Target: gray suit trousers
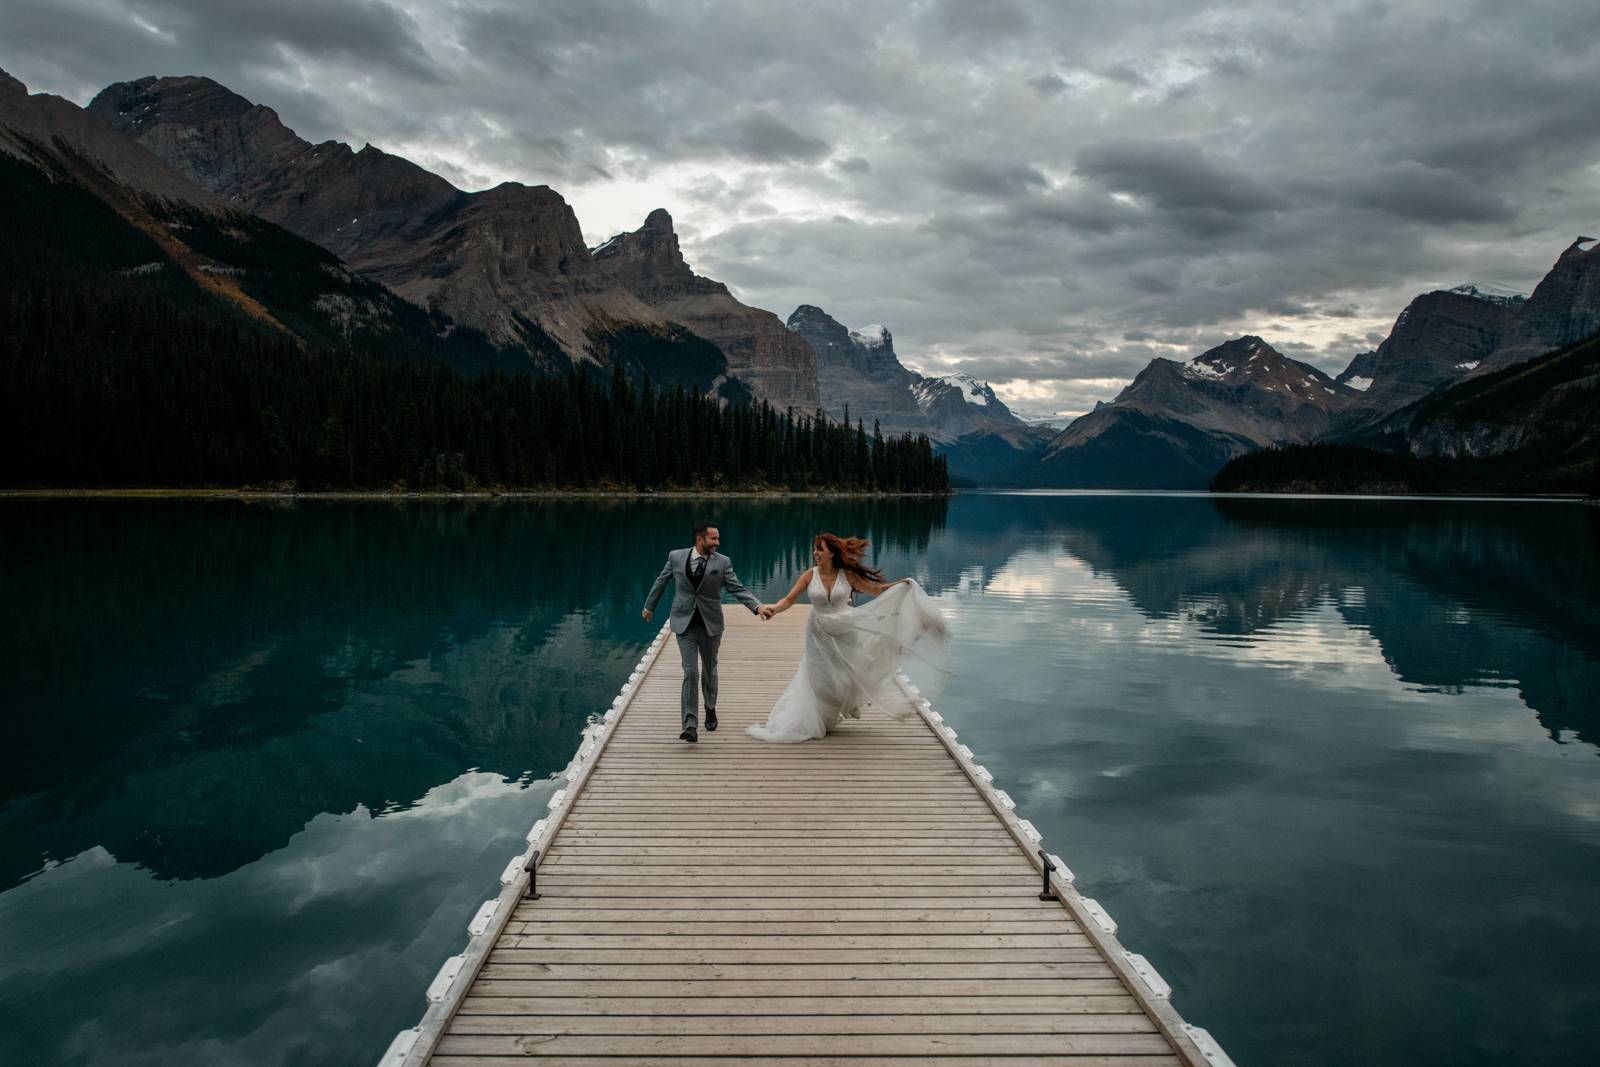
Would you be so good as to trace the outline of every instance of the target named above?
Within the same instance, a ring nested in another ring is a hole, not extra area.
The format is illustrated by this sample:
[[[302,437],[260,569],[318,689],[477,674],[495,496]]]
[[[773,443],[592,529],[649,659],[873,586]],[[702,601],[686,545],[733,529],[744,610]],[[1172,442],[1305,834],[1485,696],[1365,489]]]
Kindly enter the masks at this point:
[[[698,729],[698,692],[703,689],[706,707],[715,710],[718,690],[717,661],[721,635],[711,636],[697,615],[685,631],[675,636],[683,665],[681,708],[683,729]]]

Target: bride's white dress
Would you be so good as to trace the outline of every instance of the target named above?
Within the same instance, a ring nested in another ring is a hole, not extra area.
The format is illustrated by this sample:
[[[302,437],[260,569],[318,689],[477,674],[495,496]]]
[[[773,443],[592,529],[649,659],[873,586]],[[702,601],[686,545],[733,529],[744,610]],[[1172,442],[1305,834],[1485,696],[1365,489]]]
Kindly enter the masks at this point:
[[[948,627],[942,611],[914,580],[895,585],[860,607],[849,605],[851,589],[843,573],[836,573],[833,588],[826,587],[814,568],[807,592],[812,608],[806,628],[804,649],[798,671],[772,709],[766,724],[748,727],[749,734],[770,742],[796,742],[821,738],[844,717],[859,718],[864,707],[893,685],[893,676],[909,659],[923,662],[941,676],[948,673]],[[899,709],[900,716],[911,713],[898,698],[878,704],[886,710]]]

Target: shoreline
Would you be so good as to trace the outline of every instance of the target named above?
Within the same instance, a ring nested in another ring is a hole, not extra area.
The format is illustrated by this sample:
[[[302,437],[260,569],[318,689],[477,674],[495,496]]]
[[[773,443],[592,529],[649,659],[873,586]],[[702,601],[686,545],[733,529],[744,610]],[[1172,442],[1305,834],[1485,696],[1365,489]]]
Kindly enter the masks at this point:
[[[709,497],[729,497],[754,499],[885,498],[947,499],[955,494],[834,490],[424,490],[412,491],[382,490],[306,491],[255,489],[144,487],[140,488],[74,488],[0,489],[0,499],[124,498],[137,499],[237,499],[252,500],[351,499],[391,500],[434,499],[471,500],[584,498],[589,499],[685,499]]]

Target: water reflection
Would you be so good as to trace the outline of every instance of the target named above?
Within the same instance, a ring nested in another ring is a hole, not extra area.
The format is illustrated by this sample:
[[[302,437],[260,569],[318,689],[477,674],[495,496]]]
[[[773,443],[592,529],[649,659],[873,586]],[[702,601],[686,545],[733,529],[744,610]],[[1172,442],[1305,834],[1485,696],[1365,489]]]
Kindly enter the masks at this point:
[[[606,705],[650,635],[635,613],[665,554],[707,510],[727,515],[725,545],[756,589],[797,572],[816,522],[867,530],[888,556],[917,557],[943,518],[944,500],[853,501],[815,510],[777,501],[706,505],[675,501],[304,503],[284,505],[214,502],[15,504],[6,510],[0,584],[25,611],[12,613],[0,649],[0,670],[12,708],[0,777],[0,889],[55,859],[98,845],[163,877],[214,877],[277,848],[318,812],[401,807],[468,767],[541,778],[566,764],[571,738],[589,713]]]
[[[1593,514],[1580,506],[1381,502],[1321,504],[1069,496],[962,499],[951,510],[949,543],[932,547],[972,576],[947,603],[958,613],[960,662],[940,708],[1121,924],[1126,943],[1150,956],[1175,988],[1178,1008],[1217,1033],[1240,1064],[1584,1064],[1600,1042],[1600,922],[1588,899],[1600,875],[1600,779],[1592,697],[1600,680]]]
[[[10,594],[0,636],[0,683],[8,711],[0,773],[0,1045],[34,1063],[366,1063],[421,1010],[420,992],[538,810],[585,716],[607,704],[653,631],[636,612],[662,557],[702,515],[721,523],[725,547],[758,595],[774,599],[809,562],[809,536],[821,528],[870,536],[888,573],[917,575],[955,618],[958,673],[939,706],[1177,990],[1179,1008],[1220,1035],[1239,1063],[1581,1063],[1600,1039],[1600,927],[1587,898],[1600,879],[1600,518],[1581,506],[979,494],[953,500],[334,502],[11,502],[0,504],[0,581]]]
[[[1440,501],[1211,499],[1203,497],[1069,496],[1013,495],[961,500],[952,523],[965,534],[974,527],[982,533],[959,541],[992,574],[1022,551],[1067,552],[1114,582],[1118,591],[1150,620],[1184,619],[1206,638],[1248,637],[1286,625],[1329,602],[1346,621],[1371,633],[1400,682],[1452,693],[1473,686],[1514,685],[1554,740],[1576,739],[1600,745],[1600,605],[1600,512],[1582,506]]]

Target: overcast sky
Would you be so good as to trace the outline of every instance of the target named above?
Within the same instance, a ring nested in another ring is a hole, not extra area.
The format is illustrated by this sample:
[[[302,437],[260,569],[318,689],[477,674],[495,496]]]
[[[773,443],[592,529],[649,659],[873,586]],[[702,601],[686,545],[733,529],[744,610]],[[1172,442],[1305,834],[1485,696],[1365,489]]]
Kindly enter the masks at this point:
[[[473,0],[0,0],[0,65],[31,86],[85,103],[105,84],[151,74],[204,74],[277,111],[304,138],[371,144],[411,158],[470,190],[509,180],[552,185],[574,205],[591,246],[663,206],[673,214],[692,266],[784,318],[799,302],[819,304],[847,325],[887,324],[906,363],[927,373],[973,372],[1025,410],[1078,412],[1113,394],[1154,355],[1185,359],[1228,337],[1257,332],[1285,353],[1334,371],[1382,337],[1411,295],[1472,280],[1528,291],[1575,236],[1600,231],[1600,5],[1588,0],[1506,3],[1268,3],[1205,7],[1187,1],[1119,5],[982,0],[749,4],[610,0],[499,3]]]

